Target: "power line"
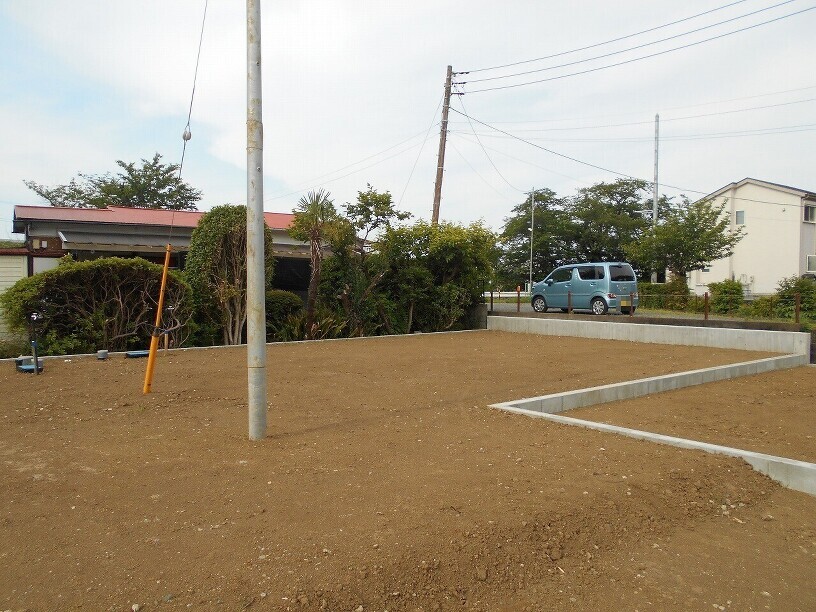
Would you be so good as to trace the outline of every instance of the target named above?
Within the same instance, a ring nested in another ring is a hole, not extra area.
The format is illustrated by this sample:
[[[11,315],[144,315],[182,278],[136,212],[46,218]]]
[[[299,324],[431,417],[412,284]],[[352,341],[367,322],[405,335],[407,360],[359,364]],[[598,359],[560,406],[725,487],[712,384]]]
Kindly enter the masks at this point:
[[[179,180],[181,178],[182,170],[187,144],[191,137],[190,126],[191,117],[195,93],[201,51],[208,4],[208,0],[205,0],[205,4],[201,26],[200,36],[195,66],[193,84],[186,126],[183,135],[183,148],[178,173]]]
[[[668,27],[728,8],[735,5],[745,2],[747,0],[738,0],[738,1],[665,24],[602,42],[542,57],[500,65],[459,72],[455,74],[466,74],[487,71],[520,65],[562,56],[590,49],[635,37],[647,33]]]
[[[306,191],[317,186],[337,181],[367,169],[371,168],[400,155],[401,155],[419,146],[423,146],[427,137],[420,143],[413,145],[366,166],[354,170],[343,175],[326,180],[320,180],[322,177],[329,176],[346,168],[349,168],[397,147],[423,134],[423,131],[389,148],[349,165],[311,180],[308,185],[304,184],[303,188],[265,199],[264,202],[280,199]]]
[[[816,124],[800,124],[794,125],[731,131],[694,134],[688,134],[672,136],[662,136],[661,140],[673,141],[680,140],[691,140],[715,138],[747,136],[757,136],[812,131],[816,128]],[[653,141],[652,137],[591,138],[560,138],[542,137],[540,138],[530,138],[530,140],[557,142],[638,142]],[[480,136],[496,138],[510,138],[499,134],[481,133]],[[465,131],[452,131],[452,133],[463,135],[471,134]]]
[[[427,141],[431,130],[434,126],[437,112],[438,112],[444,98],[444,96],[439,98],[440,99],[435,110],[430,124],[425,134],[425,140],[423,141],[423,145],[418,152],[418,153],[401,194],[397,206],[398,208],[401,204],[411,180],[423,150],[424,150],[424,145]]]
[[[453,142],[450,142],[451,147],[470,168],[482,182],[486,185],[495,193],[504,199],[507,199],[508,201],[512,201],[507,195],[502,193],[497,189],[479,173],[476,169],[467,159],[462,152],[457,148]]]
[[[551,154],[574,162],[586,166],[622,177],[647,183],[651,183],[651,181],[625,173],[614,170],[573,157],[564,154],[542,146],[472,117],[470,117],[471,120],[493,130],[506,135],[514,139]],[[661,187],[672,189],[678,191],[707,196],[708,192],[689,188],[672,185],[665,183],[661,183]],[[764,201],[747,198],[734,197],[735,200],[747,201],[786,206],[803,206],[792,204],[784,204],[777,202]],[[464,114],[460,111],[453,108],[450,109],[459,114]]]
[[[520,83],[472,90],[464,93],[479,93],[483,92],[514,88],[556,80],[595,72],[624,65],[662,55],[675,51],[693,47],[698,45],[769,24],[816,9],[816,5],[802,10],[772,19],[695,42],[634,58],[598,67],[561,75]],[[463,85],[467,82],[463,82],[456,85]]]
[[[739,97],[693,104],[669,107],[662,107],[658,109],[661,112],[673,110],[679,110],[746,100],[816,89],[816,85],[813,85],[804,87]],[[492,124],[524,124],[549,123],[571,121],[580,121],[584,120],[620,116],[618,117],[641,115],[647,112],[651,113],[653,110],[648,111],[643,111],[598,115],[583,117],[531,120],[509,121],[491,121]],[[652,124],[653,121],[642,122]]]
[[[513,189],[522,193],[526,193],[510,183],[499,170],[488,154],[474,128],[467,113],[466,109],[462,100],[462,96],[458,96],[458,100],[468,120],[472,131],[490,164],[502,180]]]
[[[804,99],[767,105],[763,105],[729,110],[670,118],[665,119],[661,118],[661,122],[671,122],[725,115],[788,106],[816,101],[816,98]],[[586,126],[521,129],[517,131],[528,132],[574,131],[581,130],[620,127],[653,124],[653,121],[639,121],[637,122],[629,122]]]
[[[777,8],[797,0],[785,0],[783,2],[711,24],[654,41],[599,55],[592,57],[547,67],[504,75],[468,80],[469,81],[455,84],[473,83],[497,80],[552,70],[575,65],[621,54],[662,43],[716,27],[728,23]]]

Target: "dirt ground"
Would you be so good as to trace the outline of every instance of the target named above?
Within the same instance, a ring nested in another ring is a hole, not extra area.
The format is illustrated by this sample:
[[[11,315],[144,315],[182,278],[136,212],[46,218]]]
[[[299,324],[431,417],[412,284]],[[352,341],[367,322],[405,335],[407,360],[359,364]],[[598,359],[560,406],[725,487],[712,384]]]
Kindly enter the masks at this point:
[[[42,376],[18,374],[5,362],[0,378],[0,610],[97,610],[166,609],[395,611],[400,610],[669,610],[815,610],[816,602],[816,498],[784,489],[738,460],[648,443],[491,410],[490,403],[753,358],[752,353],[491,332],[460,333],[269,346],[269,436],[259,443],[248,442],[244,348],[172,352],[159,358],[152,395],[141,395],[145,360],[48,360]],[[759,381],[750,396],[764,398],[767,387]]]
[[[816,368],[802,367],[796,369],[738,378],[709,385],[697,386],[631,400],[610,403],[566,412],[565,416],[607,423],[662,434],[686,438],[816,463]]]

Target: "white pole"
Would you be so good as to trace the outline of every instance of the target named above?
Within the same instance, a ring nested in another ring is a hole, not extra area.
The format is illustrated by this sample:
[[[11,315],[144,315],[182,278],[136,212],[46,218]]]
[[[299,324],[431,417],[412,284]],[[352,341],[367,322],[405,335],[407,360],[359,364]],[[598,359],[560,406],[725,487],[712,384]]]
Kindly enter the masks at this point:
[[[530,239],[530,251],[529,280],[529,290],[532,294],[533,278],[533,248],[534,226],[534,219],[535,191],[535,187],[531,192],[531,216]]]
[[[654,157],[654,171],[653,194],[653,206],[652,211],[653,231],[656,229],[658,213],[658,169],[659,147],[659,114],[655,114],[655,134]],[[651,277],[651,283],[657,283],[657,271],[653,271]]]
[[[265,437],[267,424],[266,379],[265,280],[264,249],[262,91],[261,66],[261,21],[260,0],[247,0],[247,354],[248,376],[248,426],[250,440],[260,440]]]

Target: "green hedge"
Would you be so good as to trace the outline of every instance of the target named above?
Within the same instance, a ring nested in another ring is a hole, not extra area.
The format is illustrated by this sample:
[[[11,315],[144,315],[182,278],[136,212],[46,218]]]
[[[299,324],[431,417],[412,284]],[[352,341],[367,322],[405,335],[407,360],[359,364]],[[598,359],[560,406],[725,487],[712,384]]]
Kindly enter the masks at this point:
[[[88,353],[103,349],[114,351],[146,348],[149,343],[155,316],[163,267],[139,258],[127,259],[113,257],[81,262],[65,259],[55,268],[18,281],[0,296],[7,324],[12,332],[27,334],[30,312],[37,311],[44,315],[37,327],[41,355]],[[174,346],[182,345],[188,336],[191,310],[189,285],[172,271],[169,275],[165,303],[164,328],[174,328],[170,334]]]

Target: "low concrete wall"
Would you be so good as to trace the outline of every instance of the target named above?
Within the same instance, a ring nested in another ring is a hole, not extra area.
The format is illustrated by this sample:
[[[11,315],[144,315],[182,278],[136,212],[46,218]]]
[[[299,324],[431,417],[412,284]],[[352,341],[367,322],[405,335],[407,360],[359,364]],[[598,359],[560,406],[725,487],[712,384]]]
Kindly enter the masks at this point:
[[[560,336],[568,336],[637,342],[750,350],[810,356],[811,334],[799,332],[700,327],[680,327],[646,324],[612,323],[554,318],[540,318],[489,316],[487,322],[488,330],[494,330]]]
[[[492,406],[511,412],[533,417],[542,418],[562,424],[579,426],[596,430],[688,449],[702,450],[709,453],[726,455],[743,459],[757,471],[766,475],[788,488],[816,496],[816,464],[739,449],[631,429],[612,425],[545,413],[512,406],[507,404]]]
[[[581,389],[522,399],[493,405],[497,408],[513,407],[553,414],[576,408],[633,398],[721,380],[808,365],[807,355],[786,355],[777,357],[664,375],[594,387]]]

